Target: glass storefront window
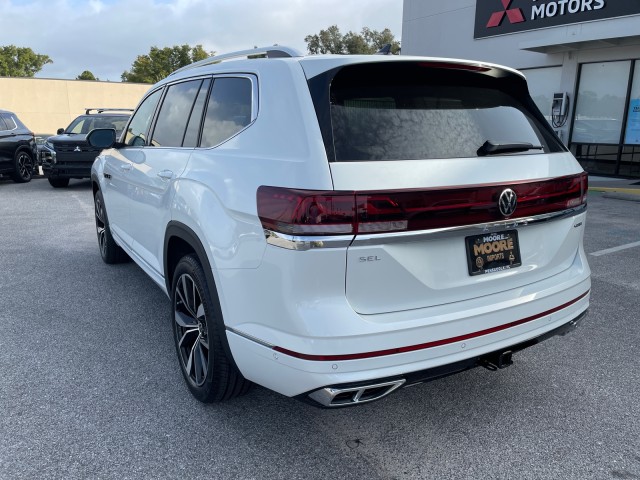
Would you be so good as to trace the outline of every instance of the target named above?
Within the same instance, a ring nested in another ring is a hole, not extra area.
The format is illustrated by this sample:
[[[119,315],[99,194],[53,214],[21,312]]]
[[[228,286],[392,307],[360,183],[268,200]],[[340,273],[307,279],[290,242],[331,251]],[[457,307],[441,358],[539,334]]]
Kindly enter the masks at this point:
[[[634,78],[630,98],[630,102],[627,117],[627,124],[624,143],[631,145],[640,145],[640,62],[636,62],[634,73]]]
[[[554,92],[559,92],[560,90],[562,67],[551,67],[545,68],[522,70],[527,79],[530,95],[538,107],[549,123],[551,123],[551,106]]]
[[[572,142],[580,143],[619,144],[626,107],[625,102],[631,65],[631,61],[610,62],[587,64],[582,65],[573,129]]]

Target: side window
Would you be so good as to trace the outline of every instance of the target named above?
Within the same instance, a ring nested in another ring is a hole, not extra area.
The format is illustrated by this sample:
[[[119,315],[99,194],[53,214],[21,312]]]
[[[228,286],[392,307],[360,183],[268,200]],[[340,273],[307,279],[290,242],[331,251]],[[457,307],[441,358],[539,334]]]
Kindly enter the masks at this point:
[[[210,79],[206,79],[203,83],[201,87],[189,120],[183,143],[183,147],[196,147],[198,143],[198,139],[203,113],[208,92],[211,81]]]
[[[251,81],[247,78],[218,78],[214,82],[207,107],[200,147],[213,147],[228,139],[241,130],[251,122],[252,88]]]
[[[0,114],[0,131],[4,131],[9,129],[8,128],[6,124],[4,119],[4,115]]]
[[[124,143],[130,146],[142,146],[146,145],[146,135],[157,104],[161,96],[162,89],[159,89],[145,99],[134,114],[128,126]]]
[[[182,146],[183,139],[193,106],[201,86],[202,79],[184,82],[170,86],[167,91],[158,115],[151,142],[152,146],[158,146],[177,147]]]
[[[10,114],[4,114],[3,113],[2,118],[4,121],[4,123],[0,123],[0,129],[13,130],[17,128],[16,122],[15,122]],[[3,128],[2,127],[6,126],[7,127]]]

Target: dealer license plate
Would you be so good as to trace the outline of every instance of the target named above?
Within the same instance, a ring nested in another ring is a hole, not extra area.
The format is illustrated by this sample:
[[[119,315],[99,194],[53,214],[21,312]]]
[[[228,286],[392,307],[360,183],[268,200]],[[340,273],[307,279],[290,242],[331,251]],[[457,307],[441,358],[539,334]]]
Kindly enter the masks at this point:
[[[518,238],[518,232],[515,230],[471,236],[465,238],[467,256],[468,270],[470,275],[478,275],[502,271],[517,267],[521,265],[521,259]]]

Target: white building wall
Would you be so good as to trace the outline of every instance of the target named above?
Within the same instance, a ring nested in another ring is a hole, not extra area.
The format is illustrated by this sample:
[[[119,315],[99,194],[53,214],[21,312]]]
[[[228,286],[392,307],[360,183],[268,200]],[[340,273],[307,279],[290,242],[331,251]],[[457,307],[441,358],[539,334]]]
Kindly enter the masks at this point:
[[[14,112],[27,127],[38,134],[54,134],[58,128],[64,128],[79,115],[84,114],[86,108],[135,108],[142,97],[152,85],[145,84],[93,81],[0,77],[0,108]]]

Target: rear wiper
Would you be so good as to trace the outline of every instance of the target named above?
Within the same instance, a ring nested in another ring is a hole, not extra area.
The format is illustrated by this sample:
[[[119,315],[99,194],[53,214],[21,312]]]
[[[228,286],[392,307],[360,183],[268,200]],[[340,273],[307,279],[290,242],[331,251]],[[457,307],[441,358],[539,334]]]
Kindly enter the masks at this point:
[[[477,156],[484,156],[503,153],[510,153],[521,152],[529,150],[542,150],[543,146],[539,145],[535,146],[533,144],[525,142],[495,142],[488,139],[477,151]]]

